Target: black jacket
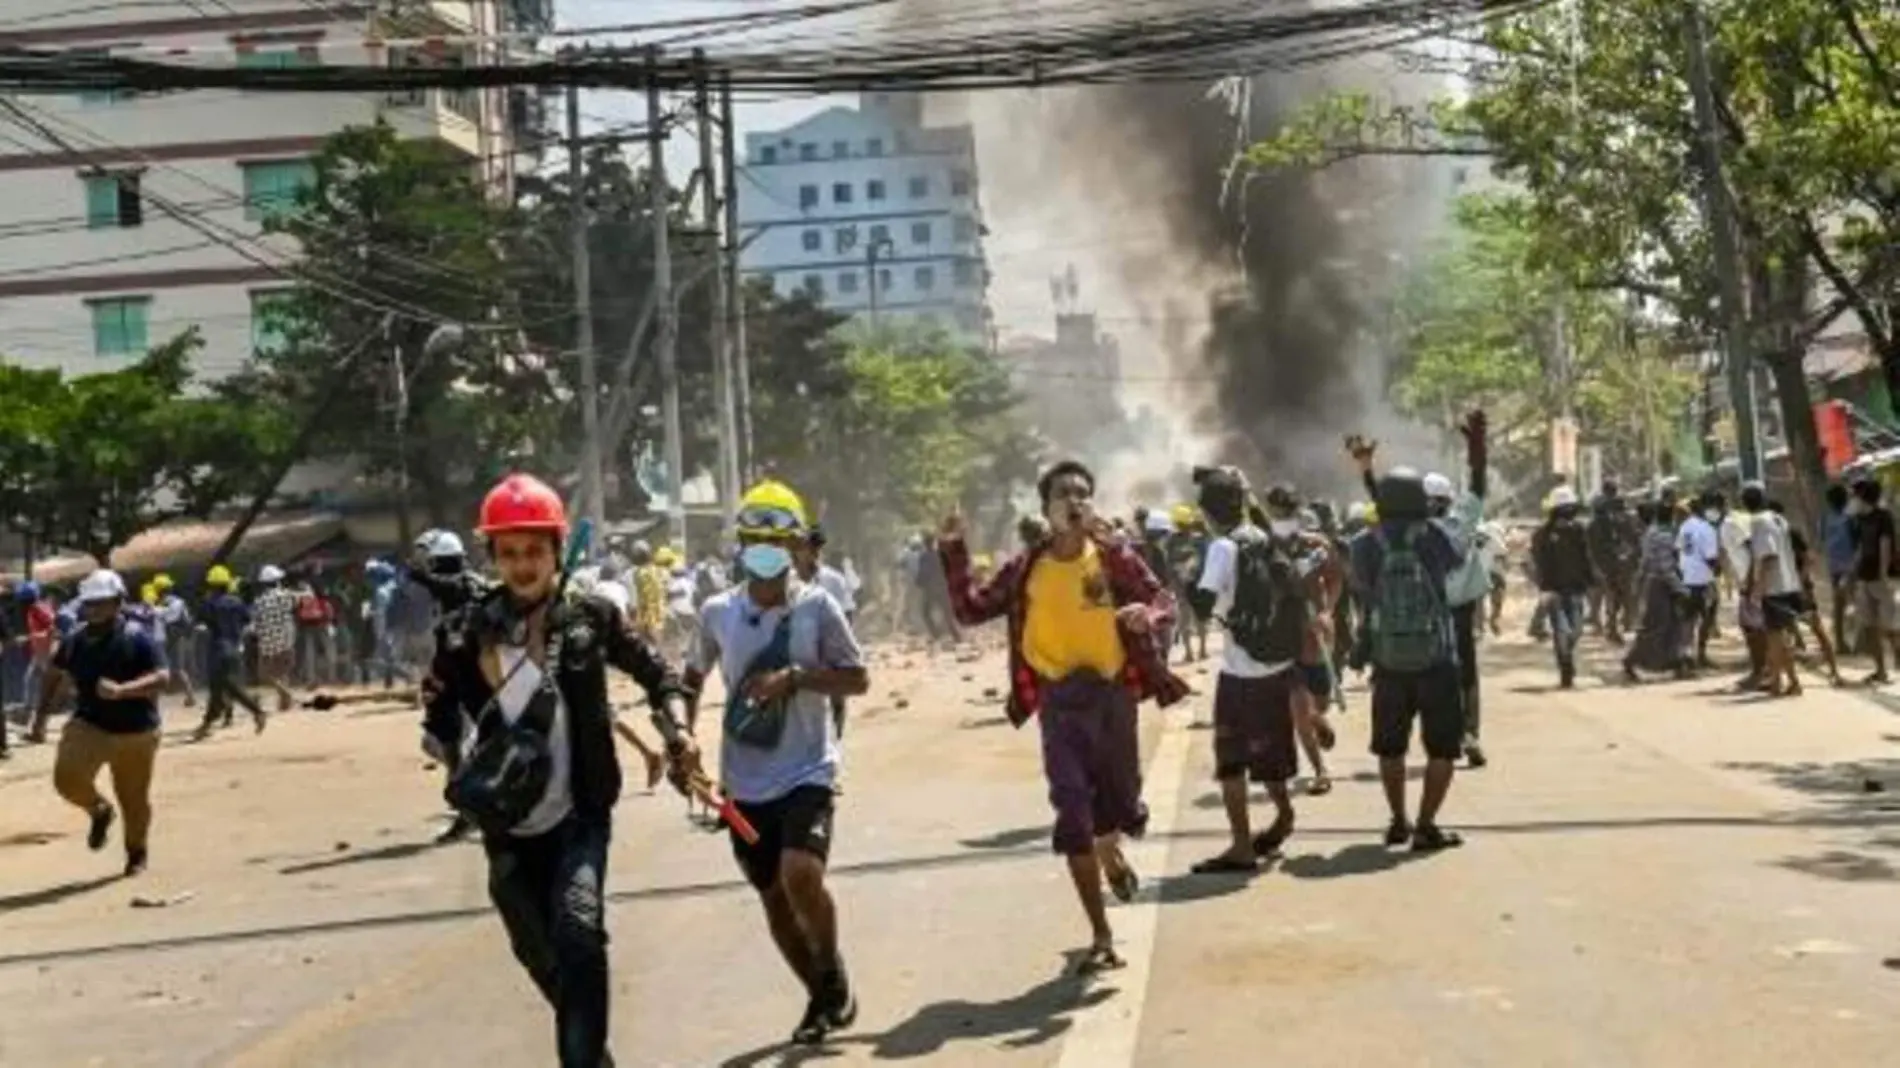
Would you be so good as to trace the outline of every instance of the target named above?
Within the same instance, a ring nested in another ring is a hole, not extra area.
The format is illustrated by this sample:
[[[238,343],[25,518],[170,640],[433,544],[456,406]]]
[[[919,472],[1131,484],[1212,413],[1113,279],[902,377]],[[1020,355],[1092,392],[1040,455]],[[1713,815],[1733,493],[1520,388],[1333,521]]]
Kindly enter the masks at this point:
[[[1563,520],[1552,517],[1535,531],[1532,538],[1532,555],[1540,589],[1546,592],[1565,594],[1580,594],[1595,586],[1597,577],[1589,550],[1584,525],[1575,519]]]
[[[619,797],[622,781],[613,729],[614,715],[608,699],[606,669],[610,665],[630,675],[645,691],[649,706],[658,711],[669,696],[688,697],[676,673],[653,645],[640,636],[619,609],[601,598],[555,604],[553,624],[565,630],[556,678],[567,712],[575,813],[584,819],[605,820]],[[445,624],[446,638],[434,657],[423,727],[451,752],[460,752],[465,715],[477,723],[477,740],[489,738],[503,723],[499,711],[483,716],[495,691],[482,669],[482,651],[503,641],[511,625],[505,592],[497,587]]]

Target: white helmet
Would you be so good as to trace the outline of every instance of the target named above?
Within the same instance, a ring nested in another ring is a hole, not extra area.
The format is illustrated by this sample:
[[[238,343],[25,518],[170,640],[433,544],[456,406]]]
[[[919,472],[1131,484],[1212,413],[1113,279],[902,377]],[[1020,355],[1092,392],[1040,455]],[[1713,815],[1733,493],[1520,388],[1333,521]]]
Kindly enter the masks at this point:
[[[77,599],[81,605],[115,599],[124,599],[126,595],[125,587],[121,578],[116,572],[108,569],[100,569],[89,574],[79,585]]]
[[[1449,500],[1454,497],[1454,490],[1451,482],[1445,475],[1435,472],[1429,472],[1423,478],[1423,488],[1428,499]]]
[[[1552,491],[1550,498],[1552,508],[1574,506],[1578,504],[1578,498],[1576,493],[1570,486],[1560,486]]]
[[[1348,506],[1346,512],[1346,521],[1356,523],[1364,523],[1368,521],[1371,511],[1371,504],[1366,501],[1353,501]]]
[[[418,537],[414,544],[415,551],[424,557],[431,560],[464,557],[465,550],[462,540],[452,531],[437,529],[431,529]]]
[[[1148,513],[1145,519],[1145,531],[1150,534],[1169,534],[1174,532],[1174,525],[1167,512],[1160,510],[1153,510]]]
[[[258,576],[258,581],[263,584],[280,583],[286,576],[282,569],[274,565],[267,565],[259,569]]]

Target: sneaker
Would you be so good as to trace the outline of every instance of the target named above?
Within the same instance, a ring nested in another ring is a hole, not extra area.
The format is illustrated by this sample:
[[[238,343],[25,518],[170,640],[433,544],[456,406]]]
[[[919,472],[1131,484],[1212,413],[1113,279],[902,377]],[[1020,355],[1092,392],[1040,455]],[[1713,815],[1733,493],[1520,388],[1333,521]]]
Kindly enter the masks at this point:
[[[97,851],[102,850],[106,843],[110,829],[116,818],[116,811],[109,803],[101,802],[92,814],[87,843],[90,850]]]
[[[148,854],[145,848],[127,849],[127,855],[124,873],[126,877],[136,876],[146,870],[148,862]]]
[[[1464,753],[1469,769],[1476,770],[1486,767],[1488,763],[1488,759],[1480,744],[1475,739],[1467,742],[1464,748]]]
[[[822,1043],[828,1033],[826,1008],[820,998],[814,996],[810,1001],[800,1022],[793,1032],[791,1040],[795,1045],[814,1046]]]

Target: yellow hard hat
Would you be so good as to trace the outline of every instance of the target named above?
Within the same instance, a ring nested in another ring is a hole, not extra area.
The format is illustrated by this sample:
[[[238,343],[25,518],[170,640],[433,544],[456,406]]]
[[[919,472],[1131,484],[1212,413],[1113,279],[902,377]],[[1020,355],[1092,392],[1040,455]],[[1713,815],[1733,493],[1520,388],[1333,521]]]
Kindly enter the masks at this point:
[[[141,601],[148,605],[156,605],[159,598],[159,593],[156,582],[148,582],[141,587],[140,596]]]
[[[174,583],[171,577],[166,573],[160,573],[152,579],[151,585],[157,591],[162,593],[173,588]]]
[[[662,546],[653,553],[653,561],[657,566],[668,568],[676,566],[680,559],[678,553],[669,546]]]
[[[207,572],[205,578],[205,585],[214,588],[231,589],[234,585],[234,578],[230,570],[222,564],[211,567]]]
[[[1376,503],[1367,503],[1364,516],[1366,524],[1376,524],[1379,520],[1379,515]]]
[[[1199,522],[1200,517],[1198,509],[1192,504],[1182,503],[1172,507],[1169,513],[1170,519],[1177,530],[1185,528]]]
[[[740,535],[787,538],[801,536],[809,527],[808,515],[803,501],[796,492],[782,482],[769,479],[754,486],[741,497],[737,511],[737,528]]]

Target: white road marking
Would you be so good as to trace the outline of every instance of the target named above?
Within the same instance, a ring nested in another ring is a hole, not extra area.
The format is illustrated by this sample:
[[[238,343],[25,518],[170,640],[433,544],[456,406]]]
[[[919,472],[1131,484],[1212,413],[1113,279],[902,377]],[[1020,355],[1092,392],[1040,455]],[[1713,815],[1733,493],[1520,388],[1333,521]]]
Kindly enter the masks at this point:
[[[1143,841],[1126,843],[1125,851],[1144,881],[1144,890],[1133,904],[1111,908],[1110,916],[1126,966],[1097,980],[1119,993],[1073,1015],[1057,1068],[1112,1068],[1134,1064],[1155,944],[1160,906],[1159,881],[1166,871],[1169,837],[1175,827],[1191,738],[1184,719],[1168,715],[1144,781],[1144,795],[1149,805],[1149,828]]]

